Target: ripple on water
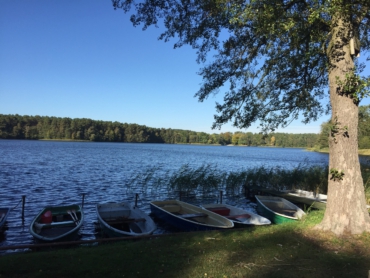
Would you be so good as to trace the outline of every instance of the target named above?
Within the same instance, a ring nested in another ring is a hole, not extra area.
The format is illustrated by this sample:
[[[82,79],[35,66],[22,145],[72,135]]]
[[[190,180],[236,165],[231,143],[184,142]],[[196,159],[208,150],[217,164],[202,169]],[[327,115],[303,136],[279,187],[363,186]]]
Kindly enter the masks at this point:
[[[128,144],[73,142],[0,140],[0,182],[2,189],[0,200],[0,206],[12,208],[4,232],[0,234],[0,246],[28,244],[33,244],[33,239],[29,232],[29,226],[32,220],[42,208],[48,205],[82,204],[82,193],[85,193],[84,208],[85,220],[80,232],[82,241],[99,237],[96,225],[97,221],[94,207],[97,203],[126,201],[135,202],[135,194],[140,192],[138,204],[145,212],[150,213],[149,201],[170,198],[178,198],[177,194],[170,192],[165,188],[151,189],[143,192],[141,188],[136,188],[132,182],[136,175],[154,167],[158,167],[157,174],[161,176],[169,171],[178,171],[185,163],[195,168],[207,164],[213,165],[222,171],[236,171],[261,165],[268,166],[275,166],[277,162],[280,167],[292,168],[306,160],[313,164],[327,163],[327,155],[310,152],[305,152],[299,149],[243,148],[233,148],[210,146],[170,145],[158,144]],[[224,201],[250,210],[255,211],[255,205],[244,198],[236,199],[224,195]],[[173,232],[177,230],[154,218],[158,226],[154,234]],[[24,218],[22,221],[22,195],[26,196]],[[193,198],[186,201],[195,204],[200,204],[202,199]],[[217,195],[211,200],[207,200],[213,202],[217,200]]]

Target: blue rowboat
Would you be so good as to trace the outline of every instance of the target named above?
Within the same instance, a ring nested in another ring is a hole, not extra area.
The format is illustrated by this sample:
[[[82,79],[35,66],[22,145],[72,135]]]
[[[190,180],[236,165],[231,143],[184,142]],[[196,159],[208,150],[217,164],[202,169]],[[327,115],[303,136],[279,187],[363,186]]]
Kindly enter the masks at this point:
[[[156,225],[149,215],[148,216],[145,212],[129,203],[125,202],[119,203],[108,203],[100,204],[96,205],[96,210],[99,224],[103,235],[107,237],[113,237],[136,236],[149,235],[153,233],[156,229]]]
[[[165,201],[154,201],[150,202],[151,211],[154,215],[163,220],[169,224],[178,228],[185,231],[211,230],[220,229],[224,229],[233,228],[234,226],[232,221],[222,216],[210,211],[206,210],[194,205],[184,202],[176,200],[167,200]]]
[[[83,211],[79,205],[69,205],[65,206],[50,206],[46,207],[40,211],[38,215],[32,221],[29,229],[32,236],[37,240],[43,242],[54,242],[63,241],[74,240],[78,237],[78,233],[83,223],[84,219],[84,215]]]

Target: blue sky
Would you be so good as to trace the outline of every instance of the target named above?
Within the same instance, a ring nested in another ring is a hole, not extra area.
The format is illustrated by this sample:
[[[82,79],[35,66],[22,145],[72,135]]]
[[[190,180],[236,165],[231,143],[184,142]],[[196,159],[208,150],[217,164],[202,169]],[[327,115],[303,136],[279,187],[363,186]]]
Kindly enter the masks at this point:
[[[157,40],[161,30],[152,27],[145,31],[138,27],[134,28],[129,20],[129,15],[113,8],[110,0],[100,1],[67,0],[63,1],[39,0],[0,0],[0,114],[34,115],[79,118],[139,124],[157,128],[185,129],[210,133],[233,132],[239,130],[229,125],[223,126],[221,130],[211,130],[216,100],[222,101],[222,93],[201,103],[194,96],[203,80],[196,74],[201,66],[196,63],[196,52],[188,46],[173,50],[174,41],[166,43]],[[330,117],[326,116],[316,122],[306,126],[297,120],[287,128],[279,130],[280,132],[297,133],[319,132],[321,123]],[[254,124],[250,129],[241,131],[260,132]]]

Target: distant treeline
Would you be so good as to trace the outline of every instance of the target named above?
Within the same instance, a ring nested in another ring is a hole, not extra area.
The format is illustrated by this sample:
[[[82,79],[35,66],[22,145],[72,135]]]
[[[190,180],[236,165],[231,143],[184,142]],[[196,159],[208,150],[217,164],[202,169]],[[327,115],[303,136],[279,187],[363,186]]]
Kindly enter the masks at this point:
[[[83,140],[101,142],[155,143],[207,144],[259,146],[295,147],[312,148],[317,142],[319,134],[300,134],[272,133],[267,136],[257,133],[245,132],[228,132],[217,134],[216,133],[210,134],[186,130],[158,128],[153,128],[142,125],[122,123],[118,122],[100,121],[83,118],[76,119],[44,116],[10,115],[6,115],[0,114],[0,139],[27,139],[32,140],[45,139],[68,140]]]

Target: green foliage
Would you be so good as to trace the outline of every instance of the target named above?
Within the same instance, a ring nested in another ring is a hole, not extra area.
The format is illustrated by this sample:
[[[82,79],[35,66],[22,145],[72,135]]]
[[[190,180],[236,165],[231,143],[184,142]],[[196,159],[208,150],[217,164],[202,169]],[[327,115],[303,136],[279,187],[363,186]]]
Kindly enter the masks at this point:
[[[301,189],[318,193],[322,193],[326,194],[327,193],[328,183],[328,167],[312,166],[313,167],[304,168],[304,170],[301,175],[299,172],[300,180],[300,185]]]
[[[153,167],[149,169],[145,169],[142,173],[137,173],[130,180],[129,184],[130,188],[134,188],[141,189],[144,194],[150,187],[153,192],[163,190],[167,190],[168,196],[178,198],[180,192],[186,196],[196,196],[200,198],[204,198],[218,196],[219,191],[225,191],[228,196],[240,197],[244,195],[247,190],[255,190],[259,188],[265,188],[277,190],[296,189],[301,189],[326,194],[328,181],[328,172],[327,167],[315,166],[308,166],[304,164],[300,164],[296,168],[289,170],[278,167],[272,168],[268,168],[263,166],[237,171],[230,172],[225,170],[223,171],[214,166],[207,164],[193,169],[189,164],[185,164],[180,169],[170,172],[162,173],[160,167]]]
[[[271,140],[265,138],[260,134],[237,132],[235,134],[228,132],[217,134],[209,134],[202,132],[196,132],[187,130],[171,129],[164,129],[152,128],[135,124],[112,122],[96,121],[88,119],[76,119],[52,117],[9,115],[4,115],[0,114],[0,139],[47,139],[70,140],[82,140],[100,142],[121,142],[144,143],[206,144],[227,145],[232,143],[238,145],[259,146],[264,145]],[[313,143],[317,140],[317,134],[287,134],[279,133],[268,135],[278,138],[277,146],[302,147],[312,147]]]
[[[249,190],[258,190],[258,188],[262,188],[278,190],[301,189],[318,193],[327,194],[328,184],[328,176],[337,181],[342,180],[344,175],[342,171],[335,169],[330,169],[326,166],[314,165],[316,166],[309,166],[305,162],[290,170],[279,167],[272,168],[263,166],[237,171],[231,171],[221,170],[216,167],[209,164],[194,168],[187,164],[176,170],[169,172],[163,172],[160,166],[151,167],[133,175],[125,187],[128,189],[140,189],[142,194],[150,193],[153,197],[159,190],[163,195],[164,189],[168,194],[168,198],[178,198],[181,191],[186,196],[195,196],[199,198],[217,197],[220,191],[225,191],[227,196],[242,197]],[[370,203],[370,168],[368,164],[361,164],[361,172],[364,182],[364,188],[367,197]]]
[[[370,201],[370,165],[368,164],[366,165],[361,165],[361,169],[363,181],[364,181],[364,185],[366,200],[369,205]]]
[[[210,135],[202,132],[196,132],[187,130],[151,128],[142,125],[103,121],[96,121],[89,119],[76,119],[41,116],[0,115],[0,139],[46,139],[79,140],[102,142],[115,142],[152,143],[213,143],[217,144],[222,135],[214,134]]]
[[[331,168],[329,172],[331,176],[330,179],[335,181],[339,181],[343,180],[344,175],[345,175],[343,171],[338,170],[334,168]]]
[[[135,188],[141,190],[142,195],[143,194],[147,193],[148,189],[151,188],[155,188],[155,184],[159,184],[162,182],[162,178],[157,175],[158,171],[160,171],[161,167],[159,166],[154,166],[150,168],[149,168],[144,172],[139,172],[129,179],[130,180],[127,187],[126,188],[129,190],[133,188]]]
[[[240,171],[238,172],[231,172],[227,174],[226,173],[222,173],[222,175],[226,178],[222,181],[224,182],[223,186],[226,191],[227,194],[232,196],[240,194],[242,190],[247,182],[248,178],[248,172],[246,171]]]
[[[321,125],[321,129],[317,143],[317,146],[320,148],[318,149],[329,148],[329,142],[328,142],[330,131],[330,121],[329,121],[322,124]]]
[[[370,149],[370,137],[368,136],[362,136],[359,140],[359,149]]]
[[[356,69],[345,74],[345,79],[341,81],[340,77],[336,76],[337,84],[341,89],[342,92],[348,96],[352,98],[355,104],[359,104],[362,99],[369,96],[370,94],[370,77],[364,78],[366,77],[362,77],[356,73]]]
[[[370,105],[366,105],[368,106],[360,106],[359,109],[359,113],[358,130],[359,138],[361,138],[363,136],[370,136]]]
[[[192,193],[190,192],[198,193],[203,195],[207,195],[208,193],[216,191],[222,182],[224,178],[219,172],[216,167],[209,165],[203,165],[200,167],[195,169],[191,168],[188,164],[184,164],[178,172],[172,174],[169,179],[167,187],[169,191],[183,191],[187,193]]]
[[[174,48],[188,44],[197,50],[197,62],[205,62],[211,52],[213,56],[211,61],[198,72],[203,77],[203,83],[196,95],[201,102],[219,91],[225,92],[223,102],[217,104],[213,127],[217,128],[231,120],[233,125],[240,128],[248,128],[252,122],[260,121],[263,131],[274,130],[280,126],[284,127],[302,115],[304,124],[314,120],[331,109],[325,101],[329,70],[333,68],[335,61],[341,61],[352,37],[356,42],[356,51],[370,49],[369,20],[369,0],[359,0],[355,2],[339,0],[325,1],[290,1],[272,0],[230,1],[218,0],[196,1],[162,0],[156,1],[146,0],[137,2],[130,0],[112,0],[114,8],[133,13],[130,18],[134,26],[142,25],[144,30],[150,26],[163,24],[165,28],[159,39],[168,40],[175,38]],[[342,87],[352,94],[353,99],[357,102],[367,94],[368,79],[344,69],[348,75]],[[360,70],[364,65],[357,65]]]

